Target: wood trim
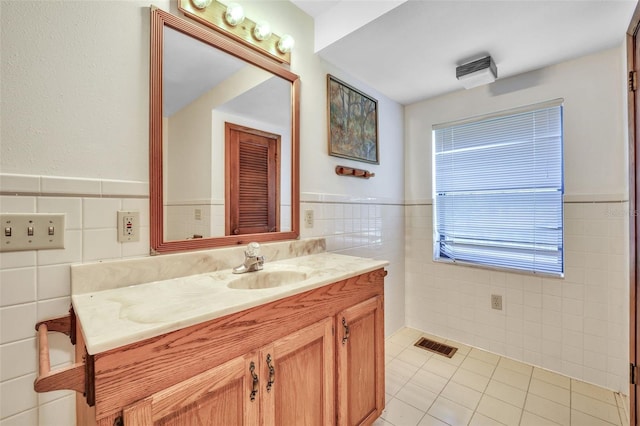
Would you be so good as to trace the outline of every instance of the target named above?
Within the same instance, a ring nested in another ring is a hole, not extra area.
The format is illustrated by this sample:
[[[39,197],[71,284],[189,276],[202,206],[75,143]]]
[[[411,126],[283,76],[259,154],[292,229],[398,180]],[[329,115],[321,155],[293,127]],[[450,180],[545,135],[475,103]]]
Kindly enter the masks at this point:
[[[639,308],[638,291],[638,281],[640,274],[640,265],[637,258],[637,249],[640,238],[638,231],[640,224],[637,212],[637,203],[640,196],[640,189],[637,184],[640,179],[640,170],[638,169],[639,153],[638,141],[640,140],[640,117],[638,113],[639,91],[637,87],[633,90],[628,84],[628,127],[629,149],[629,210],[635,214],[630,214],[629,221],[629,254],[630,304],[629,337],[630,341],[629,354],[630,363],[638,365],[638,357],[640,353],[640,339],[638,335],[640,331],[638,312]],[[640,28],[640,3],[635,10],[628,29],[626,38],[627,50],[627,78],[633,72],[637,74],[640,70],[640,47],[638,41],[638,32]],[[638,400],[637,385],[630,383],[629,388],[629,403],[630,425],[638,425]]]
[[[299,159],[300,81],[299,76],[291,72],[285,67],[223,35],[213,32],[152,6],[150,31],[151,35],[150,60],[150,152],[149,157],[150,179],[150,236],[151,254],[166,253],[189,250],[198,250],[222,246],[243,245],[253,241],[264,242],[298,239],[300,230],[299,223]],[[292,151],[291,218],[291,231],[233,236],[170,241],[164,241],[163,178],[162,124],[162,84],[163,30],[165,25],[199,40],[291,82],[292,127],[291,132]]]
[[[210,321],[95,355],[96,415],[98,419],[115,414],[122,407],[127,406],[140,399],[190,378],[220,364],[269,344],[285,336],[372,297],[382,295],[384,290],[384,269],[377,270]]]

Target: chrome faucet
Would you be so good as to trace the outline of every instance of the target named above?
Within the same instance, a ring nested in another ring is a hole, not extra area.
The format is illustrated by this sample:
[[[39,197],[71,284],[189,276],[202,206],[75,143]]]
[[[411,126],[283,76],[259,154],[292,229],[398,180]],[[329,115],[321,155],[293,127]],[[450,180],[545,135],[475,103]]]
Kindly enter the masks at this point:
[[[256,242],[252,242],[248,244],[248,245],[244,253],[245,257],[243,264],[233,268],[233,273],[236,274],[241,274],[241,273],[258,271],[263,269],[264,261],[264,256],[260,255],[260,245]]]

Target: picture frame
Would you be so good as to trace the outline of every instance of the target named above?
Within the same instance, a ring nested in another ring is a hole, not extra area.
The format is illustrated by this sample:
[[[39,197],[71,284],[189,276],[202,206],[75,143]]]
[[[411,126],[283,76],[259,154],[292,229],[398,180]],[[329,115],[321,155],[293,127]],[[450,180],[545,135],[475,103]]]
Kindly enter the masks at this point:
[[[348,84],[327,73],[327,101],[328,143],[329,155],[374,164],[380,164],[378,134],[378,115],[377,100]]]

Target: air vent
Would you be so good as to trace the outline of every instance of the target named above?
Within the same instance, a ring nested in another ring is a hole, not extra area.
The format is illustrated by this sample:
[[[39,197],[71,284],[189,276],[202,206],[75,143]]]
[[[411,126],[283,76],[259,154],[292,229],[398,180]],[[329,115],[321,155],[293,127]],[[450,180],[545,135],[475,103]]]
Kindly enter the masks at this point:
[[[422,337],[413,345],[415,346],[450,358],[457,352],[457,348],[441,343]]]

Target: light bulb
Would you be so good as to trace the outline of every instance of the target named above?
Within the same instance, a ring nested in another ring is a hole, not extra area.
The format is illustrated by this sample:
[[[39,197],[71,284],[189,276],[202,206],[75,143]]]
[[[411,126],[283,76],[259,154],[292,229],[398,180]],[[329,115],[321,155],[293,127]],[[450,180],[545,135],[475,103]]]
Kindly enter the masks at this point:
[[[239,4],[235,3],[229,3],[226,10],[225,15],[225,19],[228,24],[232,26],[235,26],[243,22],[245,18],[243,8]]]
[[[197,8],[200,9],[204,9],[210,5],[212,1],[213,0],[191,0],[193,5]]]
[[[271,29],[269,23],[265,21],[261,21],[256,23],[255,28],[254,26],[253,34],[256,39],[260,41],[264,40],[270,37],[271,35]]]
[[[286,53],[290,52],[293,48],[295,44],[295,41],[293,37],[287,34],[284,34],[278,42],[277,45],[278,50],[282,53]]]

